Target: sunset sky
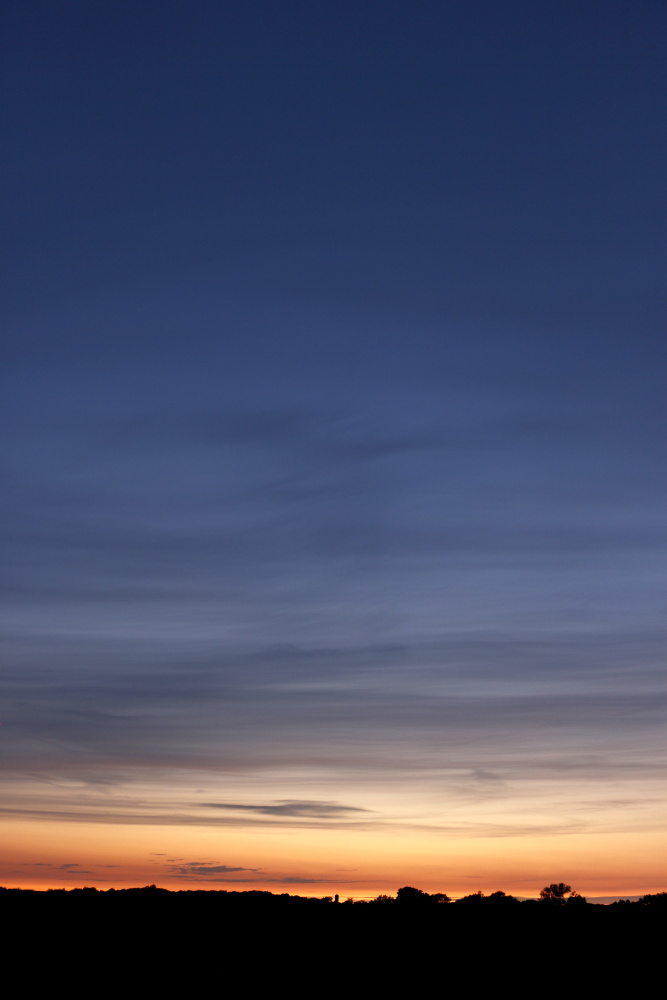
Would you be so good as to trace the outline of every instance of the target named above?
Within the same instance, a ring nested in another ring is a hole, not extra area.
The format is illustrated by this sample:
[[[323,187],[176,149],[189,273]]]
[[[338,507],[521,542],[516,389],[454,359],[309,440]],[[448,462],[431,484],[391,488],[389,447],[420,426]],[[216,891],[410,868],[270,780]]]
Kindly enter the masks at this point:
[[[453,895],[499,889],[531,897],[547,882],[564,880],[591,897],[667,890],[665,777],[665,317],[667,118],[665,111],[667,3],[645,0],[7,0],[2,6],[4,255],[2,399],[3,471],[2,886],[138,885],[372,896],[408,884]]]

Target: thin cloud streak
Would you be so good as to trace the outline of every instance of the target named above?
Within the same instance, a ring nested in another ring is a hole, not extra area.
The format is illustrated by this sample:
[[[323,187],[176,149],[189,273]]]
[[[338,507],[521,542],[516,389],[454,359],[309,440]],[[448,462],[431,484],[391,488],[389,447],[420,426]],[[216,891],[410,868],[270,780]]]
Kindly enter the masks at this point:
[[[329,819],[345,816],[351,813],[370,812],[366,809],[323,802],[284,801],[274,804],[259,805],[228,803],[201,803],[202,807],[231,811],[235,810],[277,817]]]

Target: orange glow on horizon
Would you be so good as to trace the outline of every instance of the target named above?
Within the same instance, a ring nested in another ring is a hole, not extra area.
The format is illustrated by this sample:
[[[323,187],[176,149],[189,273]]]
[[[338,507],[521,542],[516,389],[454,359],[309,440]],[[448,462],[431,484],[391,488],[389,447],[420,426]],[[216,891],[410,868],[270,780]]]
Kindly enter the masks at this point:
[[[523,897],[536,897],[545,883],[564,880],[586,897],[635,896],[664,890],[667,879],[664,861],[664,842],[660,833],[475,838],[437,837],[430,833],[385,830],[380,833],[354,830],[274,828],[270,830],[238,827],[224,832],[206,827],[165,826],[17,820],[6,823],[5,851],[0,884],[10,887],[39,889],[93,886],[99,889],[133,887],[153,884],[170,890],[189,889],[265,890],[309,896],[339,895],[370,899],[384,892],[392,896],[401,885],[413,885],[430,892],[443,891],[454,898],[480,890],[485,893],[499,889]]]

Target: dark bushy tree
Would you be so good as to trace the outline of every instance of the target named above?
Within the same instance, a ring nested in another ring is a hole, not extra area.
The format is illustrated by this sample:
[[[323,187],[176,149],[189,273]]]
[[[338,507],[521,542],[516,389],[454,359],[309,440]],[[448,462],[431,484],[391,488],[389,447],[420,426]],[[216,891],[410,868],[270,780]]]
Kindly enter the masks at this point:
[[[667,892],[663,891],[655,894],[647,894],[643,896],[638,900],[639,904],[644,905],[667,907]]]
[[[479,903],[489,904],[502,903],[516,903],[520,902],[515,897],[508,895],[503,891],[499,891],[492,892],[489,896],[485,896],[481,891],[463,897],[457,902],[478,904]]]
[[[422,890],[410,886],[400,887],[397,892],[396,901],[398,903],[412,904],[424,903],[428,901],[428,894]]]
[[[397,903],[417,904],[434,903],[447,903],[450,901],[448,896],[443,893],[430,894],[422,890],[417,889],[413,887],[406,886],[399,889],[396,898]]]
[[[572,890],[568,884],[562,883],[552,883],[541,890],[540,895],[541,901],[554,905],[563,905],[567,894]]]

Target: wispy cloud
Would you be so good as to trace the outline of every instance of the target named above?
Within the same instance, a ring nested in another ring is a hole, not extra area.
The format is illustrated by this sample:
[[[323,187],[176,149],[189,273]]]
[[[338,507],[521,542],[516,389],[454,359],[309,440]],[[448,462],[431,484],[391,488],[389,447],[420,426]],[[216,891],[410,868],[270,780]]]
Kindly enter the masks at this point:
[[[323,819],[338,818],[351,814],[372,812],[364,808],[340,805],[335,803],[316,801],[297,801],[283,800],[273,804],[263,804],[259,805],[235,803],[200,803],[204,807],[225,810],[255,813],[271,817],[281,817]]]
[[[238,866],[233,866],[211,862],[196,861],[178,865],[168,865],[166,870],[168,875],[179,880],[218,883],[244,884],[303,885],[336,883],[334,879],[295,875],[278,875],[274,873],[259,874],[263,869]],[[237,874],[239,873],[253,873],[252,876]]]
[[[260,869],[201,862],[194,862],[180,865],[173,865],[168,868],[169,874],[178,877],[202,876],[209,877],[217,876],[246,871],[255,872],[259,871]]]

